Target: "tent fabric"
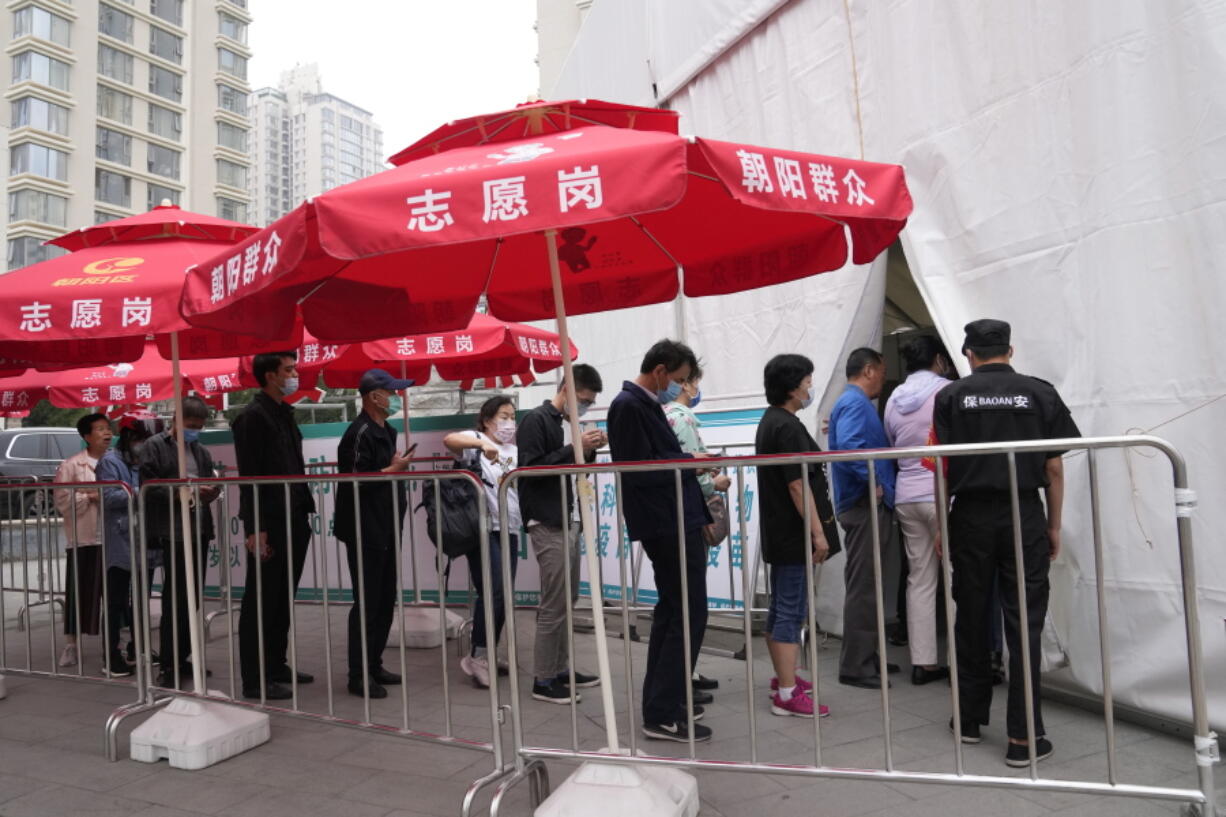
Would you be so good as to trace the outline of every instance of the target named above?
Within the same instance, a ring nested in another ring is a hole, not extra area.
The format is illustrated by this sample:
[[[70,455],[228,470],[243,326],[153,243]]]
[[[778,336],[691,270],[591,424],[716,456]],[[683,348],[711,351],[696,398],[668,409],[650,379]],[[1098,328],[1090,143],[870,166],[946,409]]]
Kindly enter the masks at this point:
[[[655,99],[649,65],[685,81],[667,100],[682,116],[682,132],[857,156],[904,165],[917,207],[900,239],[912,272],[947,346],[959,348],[964,322],[987,315],[1011,321],[1018,369],[1054,382],[1086,435],[1112,435],[1151,431],[1172,441],[1188,459],[1190,478],[1202,501],[1192,520],[1212,724],[1226,725],[1226,652],[1221,639],[1226,610],[1226,554],[1216,545],[1226,521],[1226,505],[1204,500],[1226,492],[1219,454],[1226,446],[1226,370],[1215,351],[1226,295],[1226,101],[1217,90],[1226,71],[1226,3],[1216,0],[1044,2],[1027,4],[945,4],[924,0],[792,0],[736,38],[729,34],[728,0],[649,0],[639,4],[595,3],[554,92],[644,103]],[[1112,670],[1117,702],[1174,719],[1191,717],[1169,463],[1150,452],[1099,454]],[[1091,692],[1102,691],[1085,455],[1068,457],[1063,556],[1053,567],[1053,624],[1071,662],[1057,680]],[[678,321],[698,347],[719,337],[707,326],[734,326],[748,311],[743,296],[698,302],[711,319]],[[739,367],[718,384],[731,393],[759,388],[755,368]],[[839,310],[880,313],[881,303],[866,281],[859,298],[840,301]],[[788,286],[753,294],[767,314],[786,308]],[[832,308],[823,291],[837,280],[829,275],[810,281],[814,301]],[[687,82],[685,66],[706,66]]]

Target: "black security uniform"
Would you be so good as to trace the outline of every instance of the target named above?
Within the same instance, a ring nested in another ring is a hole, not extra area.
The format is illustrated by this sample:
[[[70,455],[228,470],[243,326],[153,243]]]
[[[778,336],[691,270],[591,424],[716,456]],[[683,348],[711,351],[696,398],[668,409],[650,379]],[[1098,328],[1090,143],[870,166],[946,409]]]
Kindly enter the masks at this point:
[[[1007,731],[1010,738],[1027,740],[1017,580],[1007,455],[954,456],[946,460],[949,490],[954,500],[949,518],[949,551],[953,569],[952,591],[957,605],[956,637],[962,722],[988,724],[992,693],[991,648],[991,599],[993,580],[998,574],[1005,635],[1010,655]],[[935,435],[940,444],[982,443],[1077,437],[1081,435],[1055,388],[1041,379],[1018,374],[1007,364],[996,363],[979,366],[969,377],[951,383],[936,395],[933,418]],[[1038,492],[1047,486],[1046,461],[1064,452],[1017,453],[1016,458],[1029,637],[1036,737],[1044,735],[1039,698],[1040,637],[1048,605],[1050,549],[1046,513]],[[996,346],[1008,344],[1008,323],[983,320],[967,325],[968,346]],[[970,343],[978,337],[972,327],[986,331],[988,343]]]
[[[407,503],[406,482],[397,480],[362,483],[358,488],[358,506],[355,510],[354,484],[339,484],[336,499],[335,536],[346,545],[350,575],[355,596],[348,623],[349,678],[353,681],[361,680],[364,669],[374,676],[383,668],[382,657],[394,618],[397,579],[396,546],[398,531],[402,531]],[[378,472],[390,465],[396,453],[397,432],[388,424],[379,424],[363,410],[342,436],[338,449],[338,470],[341,474]],[[367,656],[365,666],[362,659],[361,608],[365,607]],[[361,571],[358,566],[359,520],[361,545]]]
[[[269,682],[288,683],[291,677],[287,661],[291,598],[286,573],[291,572],[293,592],[297,592],[311,538],[309,517],[316,509],[306,482],[285,485],[241,486],[239,514],[247,535],[266,531],[272,556],[257,568],[258,555],[248,554],[244,594],[242,598],[239,626],[240,663],[244,690],[258,692],[260,684],[260,631],[256,605],[261,603],[263,619],[263,661]],[[239,475],[243,477],[291,477],[305,475],[301,433],[294,419],[292,406],[274,400],[261,390],[231,423]]]

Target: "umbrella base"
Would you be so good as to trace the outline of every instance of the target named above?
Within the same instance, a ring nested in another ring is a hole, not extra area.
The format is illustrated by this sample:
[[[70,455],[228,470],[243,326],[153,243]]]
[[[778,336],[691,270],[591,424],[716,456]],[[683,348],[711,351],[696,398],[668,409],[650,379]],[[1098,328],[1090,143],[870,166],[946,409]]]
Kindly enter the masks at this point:
[[[700,805],[696,778],[686,772],[662,766],[635,766],[589,762],[584,764],[560,785],[535,811],[535,817],[568,817],[579,813],[589,817],[696,817]]]
[[[134,760],[151,763],[166,757],[172,767],[189,770],[199,770],[223,761],[264,743],[270,739],[270,720],[268,714],[250,709],[188,698],[177,698],[133,731],[130,740],[130,757]]]

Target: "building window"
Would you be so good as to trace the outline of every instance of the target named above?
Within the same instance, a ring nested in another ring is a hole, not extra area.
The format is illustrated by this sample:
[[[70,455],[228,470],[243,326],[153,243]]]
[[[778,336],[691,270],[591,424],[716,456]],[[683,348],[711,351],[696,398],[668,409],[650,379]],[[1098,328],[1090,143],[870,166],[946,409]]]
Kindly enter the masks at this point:
[[[67,168],[68,154],[45,146],[31,143],[24,143],[12,147],[10,151],[10,176],[27,173],[63,181],[67,181]]]
[[[66,250],[50,245],[44,245],[42,239],[31,236],[24,236],[9,239],[7,247],[7,269],[13,270],[65,254]]]
[[[181,102],[182,94],[182,76],[174,72],[155,65],[150,65],[149,88],[150,92],[157,95],[175,102]]]
[[[219,64],[220,70],[245,80],[247,77],[247,59],[228,49],[224,48],[218,48]]]
[[[100,84],[97,88],[97,115],[107,118],[129,125],[132,123],[132,103],[133,99],[131,95]]]
[[[131,165],[131,137],[123,133],[99,126],[96,130],[96,157],[105,160],[125,165]]]
[[[181,140],[182,126],[182,117],[179,113],[155,104],[151,103],[148,106],[148,130],[152,134],[177,141]]]
[[[8,216],[10,221],[31,220],[58,226],[66,226],[68,198],[36,190],[22,190],[9,193],[8,204]]]
[[[217,174],[219,183],[242,189],[246,188],[247,184],[246,178],[247,168],[243,165],[238,164],[224,159],[217,159]]]
[[[98,74],[129,84],[133,83],[134,67],[134,56],[100,43],[98,49]]]
[[[150,9],[152,14],[157,17],[178,26],[182,26],[183,22],[183,0],[151,0]]]
[[[12,79],[14,83],[29,80],[63,91],[69,91],[69,72],[70,68],[68,64],[42,54],[27,51],[13,55],[12,70]]]
[[[23,97],[13,101],[11,107],[12,126],[16,128],[21,127],[30,127],[66,136],[68,129],[68,108],[34,97]]]
[[[181,192],[175,189],[151,183],[147,184],[147,209],[152,209],[157,206],[161,205],[164,201],[168,201],[174,205],[178,205],[180,201]]]
[[[148,143],[148,172],[172,179],[178,179],[180,175],[180,152],[151,143]]]
[[[155,26],[150,26],[150,53],[161,58],[178,64],[182,62],[183,48],[181,38]]]
[[[246,23],[224,12],[219,12],[219,30],[221,35],[243,44],[247,43],[247,28]]]
[[[245,222],[247,218],[247,204],[233,199],[219,196],[216,200],[217,201],[218,215],[222,218],[239,222]]]
[[[225,84],[218,84],[218,104],[220,108],[244,116],[248,114],[247,94],[244,92]]]
[[[246,130],[224,122],[218,122],[218,142],[221,146],[229,148],[243,153],[247,153],[247,132]]]
[[[103,210],[94,210],[94,224],[100,224],[125,217],[121,214],[111,213]]]
[[[101,2],[99,6],[99,33],[104,34],[130,44],[134,42],[134,16]]]
[[[131,179],[124,175],[101,169],[95,169],[96,200],[124,207],[130,207],[131,199]]]
[[[41,8],[28,6],[13,13],[14,38],[29,35],[67,47],[70,43],[69,37],[70,21]]]

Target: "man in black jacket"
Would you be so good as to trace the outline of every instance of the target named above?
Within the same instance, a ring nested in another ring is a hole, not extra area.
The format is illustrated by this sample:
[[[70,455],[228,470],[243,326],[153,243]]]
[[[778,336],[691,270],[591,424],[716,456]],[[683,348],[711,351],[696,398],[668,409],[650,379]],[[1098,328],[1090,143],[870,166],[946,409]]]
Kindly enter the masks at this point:
[[[335,528],[337,539],[345,543],[354,598],[348,621],[349,692],[360,697],[387,698],[385,685],[402,683],[401,675],[384,669],[382,658],[393,621],[396,598],[397,538],[403,527],[408,498],[404,481],[359,483],[356,514],[354,484],[339,484],[336,497]],[[414,384],[414,380],[397,380],[383,369],[371,369],[364,373],[359,384],[363,410],[344,433],[338,448],[338,474],[406,471],[411,458],[396,453],[397,431],[387,423],[395,394]],[[365,619],[365,657],[363,653],[363,614]]]
[[[570,702],[568,640],[565,626],[567,604],[574,604],[579,591],[578,547],[579,527],[571,521],[574,499],[569,477],[523,478],[519,488],[520,509],[538,562],[541,589],[535,644],[533,698],[562,705]],[[520,422],[516,436],[520,467],[574,465],[574,446],[564,443],[563,424],[567,402],[567,391],[561,384],[554,397],[526,414]],[[603,386],[599,374],[591,365],[577,364],[573,370],[578,411],[580,416],[594,403]],[[606,441],[604,433],[596,429],[584,432],[580,442],[588,462],[594,461],[596,452]],[[575,672],[576,687],[598,686],[599,677]],[[570,598],[566,593],[567,570],[570,574]],[[563,511],[563,481],[566,485],[565,515]]]
[[[174,688],[192,676],[192,666],[187,660],[190,650],[190,622],[186,591],[186,566],[183,556],[180,500],[177,491],[151,486],[146,493],[144,508],[147,544],[152,549],[161,550],[163,562],[163,609],[160,630],[161,687]],[[187,457],[186,473],[189,478],[209,479],[216,476],[212,458],[208,450],[198,442],[198,434],[209,418],[210,409],[200,397],[188,396],[183,399],[184,446]],[[199,506],[211,504],[220,494],[220,487],[215,484],[193,491],[189,523],[194,545],[194,569],[198,588],[204,569],[206,548],[216,535],[212,514]],[[169,430],[154,435],[142,447],[140,457],[142,481],[179,478],[177,446],[172,422]]]
[[[705,631],[707,616],[706,574],[707,556],[701,528],[712,522],[694,469],[681,471],[685,565],[681,563],[674,471],[624,473],[622,481],[624,516],[631,539],[640,541],[653,566],[658,602],[654,610],[642,699],[643,733],[650,738],[687,742],[690,737],[685,688],[690,681]],[[683,453],[661,407],[674,400],[698,364],[694,352],[682,342],[661,339],[645,355],[637,379],[624,382],[622,391],[612,402],[608,416],[610,447],[613,461],[674,460],[702,456]],[[687,580],[691,655],[685,657],[681,579],[683,569]],[[711,729],[694,723],[694,740],[710,740]],[[695,706],[694,719],[702,716],[701,707]]]
[[[316,508],[306,482],[291,483],[287,492],[284,485],[242,486],[239,513],[246,532],[247,568],[239,622],[240,657],[244,697],[288,700],[292,695],[289,685],[296,674],[297,683],[313,682],[313,676],[290,668],[287,662],[291,597],[287,582],[288,571],[296,595],[311,537],[309,518]],[[301,433],[294,419],[292,407],[283,401],[300,388],[294,352],[256,355],[253,362],[253,375],[262,388],[231,424],[239,474],[243,477],[292,477],[305,475]],[[267,683],[261,690],[261,666]],[[263,620],[262,634],[258,621],[261,608]]]

